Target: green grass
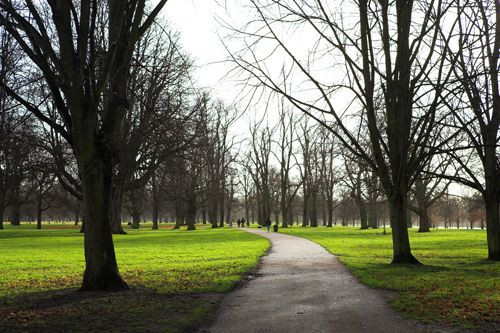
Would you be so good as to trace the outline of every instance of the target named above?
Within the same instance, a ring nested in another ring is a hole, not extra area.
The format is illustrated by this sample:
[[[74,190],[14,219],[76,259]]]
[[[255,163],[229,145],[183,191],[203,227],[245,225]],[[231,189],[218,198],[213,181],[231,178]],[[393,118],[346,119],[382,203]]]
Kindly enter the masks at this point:
[[[132,298],[118,295],[113,297],[98,295],[96,300],[80,299],[69,302],[64,311],[67,323],[74,319],[71,314],[72,308],[80,309],[90,302],[87,310],[90,315],[100,306],[114,313],[119,311],[133,317],[139,315],[143,317],[158,315],[157,311],[182,314],[167,322],[160,330],[181,331],[206,319],[213,307],[214,299],[194,295],[227,292],[239,281],[244,273],[255,267],[260,257],[269,246],[268,240],[234,229],[209,229],[203,226],[194,231],[163,229],[152,231],[148,225],[138,230],[127,229],[128,235],[114,235],[114,241],[120,273],[131,287],[142,292]],[[55,303],[54,307],[61,310],[60,298],[69,297],[62,290],[79,287],[84,269],[83,235],[69,225],[51,225],[35,231],[35,225],[23,225],[17,228],[6,224],[6,229],[0,231],[0,318],[3,312],[14,311],[16,317],[27,316],[32,329],[36,330],[50,324],[47,318],[53,318],[45,313],[46,320],[33,320],[38,318],[36,303]],[[135,303],[134,299],[142,299],[142,305],[138,308]],[[10,324],[20,324],[17,319]],[[93,327],[82,327],[83,331]],[[141,330],[136,327],[132,330]]]
[[[424,265],[420,266],[401,266],[389,265],[392,258],[392,240],[390,234],[383,235],[382,230],[361,230],[352,227],[316,228],[293,227],[285,229],[281,227],[280,232],[303,237],[318,243],[334,254],[364,283],[372,287],[396,291],[397,295],[391,302],[391,306],[407,316],[427,322],[436,321],[463,326],[475,326],[500,322],[500,264],[487,261],[486,232],[478,230],[433,230],[429,233],[418,233],[415,229],[410,230],[410,240],[413,253]]]

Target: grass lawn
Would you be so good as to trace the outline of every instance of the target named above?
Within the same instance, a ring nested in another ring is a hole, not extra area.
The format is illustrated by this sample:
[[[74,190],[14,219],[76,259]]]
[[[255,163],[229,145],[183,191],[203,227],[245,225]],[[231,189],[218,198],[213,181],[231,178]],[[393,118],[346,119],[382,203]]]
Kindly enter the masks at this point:
[[[318,243],[334,254],[364,283],[372,287],[396,291],[397,295],[391,302],[392,307],[407,316],[424,321],[431,322],[436,320],[443,323],[468,327],[487,325],[488,326],[500,323],[500,263],[495,263],[484,260],[487,256],[486,233],[479,230],[433,230],[429,233],[419,233],[414,229],[410,230],[410,238],[413,254],[425,265],[421,266],[395,266],[389,264],[392,257],[392,242],[390,234],[383,235],[382,230],[361,230],[352,227],[314,228],[290,227],[285,229],[280,227],[280,232],[303,237]]]
[[[116,294],[99,293],[77,293],[73,291],[80,285],[84,268],[83,237],[79,230],[67,225],[44,225],[44,230],[34,230],[35,225],[23,225],[17,228],[6,224],[6,229],[0,231],[0,329],[18,330],[20,326],[29,331],[67,331],[69,326],[73,332],[105,329],[111,331],[184,331],[197,326],[208,319],[221,293],[229,291],[242,277],[244,273],[255,267],[259,258],[269,246],[268,240],[234,229],[209,229],[201,225],[197,231],[162,229],[154,231],[147,225],[138,230],[127,229],[128,235],[115,235],[114,239],[118,263],[122,276],[133,290]]]

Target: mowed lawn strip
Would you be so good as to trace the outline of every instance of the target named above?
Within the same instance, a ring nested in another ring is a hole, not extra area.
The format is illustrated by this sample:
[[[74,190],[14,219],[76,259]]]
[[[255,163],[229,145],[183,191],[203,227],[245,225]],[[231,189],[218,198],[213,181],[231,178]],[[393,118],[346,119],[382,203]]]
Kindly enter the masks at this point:
[[[390,233],[384,235],[381,229],[363,230],[353,227],[313,228],[291,227],[279,229],[281,232],[306,238],[319,244],[338,257],[360,281],[371,287],[396,291],[397,295],[391,302],[392,307],[406,316],[428,322],[436,321],[468,327],[495,324],[500,323],[500,264],[485,260],[487,254],[486,233],[480,230],[433,230],[429,233],[419,233],[414,229],[409,230],[413,254],[425,265],[419,266],[396,266],[390,264],[392,253],[392,241]]]
[[[20,320],[26,324],[26,328],[41,331],[48,330],[54,320],[64,330],[65,319],[69,323],[78,316],[82,317],[81,310],[92,316],[97,311],[114,316],[121,315],[128,318],[122,326],[118,325],[114,329],[150,330],[152,325],[160,325],[154,329],[168,331],[182,331],[207,319],[213,307],[214,297],[198,296],[229,291],[247,272],[255,267],[260,257],[270,246],[269,240],[235,229],[211,229],[201,226],[195,231],[163,229],[151,230],[149,225],[137,230],[127,229],[128,235],[113,235],[120,272],[133,291],[115,295],[99,294],[94,297],[84,296],[66,289],[79,287],[84,269],[83,236],[77,228],[71,228],[67,225],[51,225],[41,230],[34,230],[35,225],[23,225],[19,227],[6,226],[6,230],[0,231],[0,313],[4,319],[0,321],[0,326],[18,325]],[[106,321],[106,315],[87,326],[84,322],[80,322],[80,330],[104,329],[107,322],[112,328],[115,323]],[[131,318],[149,318],[133,325]],[[60,298],[71,298],[70,302],[61,302]]]

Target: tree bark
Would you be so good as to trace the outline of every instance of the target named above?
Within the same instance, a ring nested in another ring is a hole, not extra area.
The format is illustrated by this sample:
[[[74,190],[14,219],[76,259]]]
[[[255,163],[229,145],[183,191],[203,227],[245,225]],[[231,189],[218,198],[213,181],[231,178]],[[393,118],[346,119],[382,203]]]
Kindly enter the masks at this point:
[[[109,208],[110,220],[111,230],[112,234],[128,234],[124,230],[122,225],[121,214],[122,210],[123,194],[123,187],[119,185],[114,185],[112,191],[112,195],[109,200],[110,205]]]
[[[396,190],[389,199],[390,220],[392,229],[393,251],[393,257],[392,264],[420,264],[420,262],[412,255],[410,245],[407,226],[406,216],[407,212],[406,203],[406,193]]]
[[[196,230],[195,224],[197,207],[196,206],[196,197],[192,197],[188,199],[187,204],[187,213],[186,218],[187,230]]]
[[[429,216],[427,207],[419,207],[418,213],[419,217],[419,228],[418,232],[430,232],[431,222],[430,216]]]
[[[83,150],[84,144],[79,147],[82,151],[78,154],[80,167],[82,188],[84,201],[85,221],[82,225],[85,227],[84,242],[86,264],[81,291],[116,291],[128,289],[128,286],[119,274],[110,227],[109,214],[109,203],[112,187],[112,164],[110,160],[99,155],[97,147],[93,147],[92,135],[86,143],[87,149]]]
[[[153,201],[152,210],[152,224],[153,222],[152,229],[154,230],[158,230],[158,214],[159,208],[156,201],[155,203],[154,199]]]
[[[491,194],[485,194],[486,218],[487,239],[488,247],[488,259],[495,261],[500,261],[500,230],[499,207],[499,202],[498,197],[495,193]]]
[[[370,202],[368,205],[367,215],[368,221],[368,225],[370,228],[377,229],[378,227],[378,217],[376,203]]]
[[[219,227],[224,227],[224,217],[225,213],[224,208],[225,208],[224,201],[224,185],[222,185],[219,201],[219,207],[218,205],[219,211]],[[222,183],[225,184],[225,183],[226,182]]]
[[[318,225],[317,203],[317,191],[314,190],[312,194],[311,193],[310,210],[310,226],[313,227],[317,227]]]
[[[360,229],[368,229],[368,223],[366,206],[364,200],[361,198],[356,198],[355,202],[358,207],[359,214],[360,218]]]
[[[206,207],[204,206],[202,206],[201,212],[202,218],[202,222],[203,224],[207,224],[207,216]]]
[[[303,206],[303,212],[302,227],[306,227],[309,223],[309,208],[308,210],[309,204],[309,199],[307,195],[304,195]]]
[[[184,222],[184,206],[180,199],[176,199],[175,206],[176,223],[175,224],[174,229],[179,229],[182,224],[183,226]]]
[[[132,229],[139,229],[140,227],[140,222],[141,220],[140,213],[136,212],[133,212],[132,217]]]
[[[0,230],[3,230],[4,228],[3,221],[4,223],[4,210],[3,206],[0,206]]]
[[[37,224],[36,229],[40,230],[41,228],[42,230],[42,197],[39,193],[39,195],[37,195],[36,209],[37,213]]]
[[[21,205],[17,202],[15,202],[11,207],[10,214],[11,212],[11,225],[16,226],[20,226],[20,207]],[[19,198],[16,198],[16,200],[19,200]]]
[[[214,228],[218,228],[217,213],[218,209],[217,208],[217,200],[213,198],[213,195],[210,200],[208,202],[208,214],[209,222],[211,223],[211,227]]]

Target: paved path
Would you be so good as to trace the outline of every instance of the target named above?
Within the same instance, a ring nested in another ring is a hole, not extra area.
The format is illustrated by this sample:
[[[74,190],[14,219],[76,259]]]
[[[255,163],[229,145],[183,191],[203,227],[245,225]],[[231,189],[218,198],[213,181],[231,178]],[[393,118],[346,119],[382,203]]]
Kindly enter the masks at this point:
[[[269,233],[256,229],[246,229],[246,231],[269,238],[272,242],[271,252],[264,257],[254,279],[227,295],[222,302],[217,312],[215,321],[209,331],[214,333],[219,332],[308,332],[367,332],[371,333],[382,332],[417,332],[418,329],[389,309],[384,299],[378,292],[360,284],[336,258],[319,245],[303,238],[277,233]]]

